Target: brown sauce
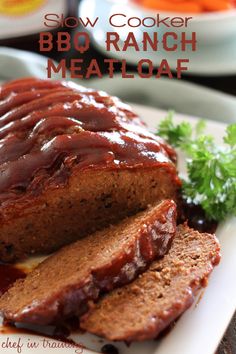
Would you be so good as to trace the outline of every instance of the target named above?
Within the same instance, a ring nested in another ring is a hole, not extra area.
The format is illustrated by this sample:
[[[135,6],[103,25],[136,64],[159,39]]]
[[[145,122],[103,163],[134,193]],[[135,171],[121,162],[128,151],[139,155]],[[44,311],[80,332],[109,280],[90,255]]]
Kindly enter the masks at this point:
[[[27,192],[35,194],[44,186],[56,186],[60,183],[66,183],[73,166],[76,170],[109,168],[110,169],[160,166],[167,169],[179,183],[175,167],[172,162],[175,158],[175,152],[159,138],[143,129],[143,124],[135,114],[124,104],[102,92],[88,90],[72,83],[28,78],[17,80],[4,84],[0,88],[0,195],[0,202],[7,204],[10,200],[19,198]]]
[[[119,351],[118,350],[114,345],[110,344],[104,344],[106,345],[102,346],[101,351],[101,353],[106,354],[119,354]]]
[[[0,264],[0,296],[9,289],[10,286],[18,279],[24,278],[26,275],[26,273],[22,270],[12,265],[10,265]]]
[[[217,221],[214,220],[210,220],[207,218],[205,213],[201,206],[196,205],[187,203],[186,201],[182,200],[179,205],[179,210],[180,212],[178,218],[178,223],[182,223],[186,221],[190,227],[202,233],[205,232],[209,233],[214,234],[216,230],[218,225]]]

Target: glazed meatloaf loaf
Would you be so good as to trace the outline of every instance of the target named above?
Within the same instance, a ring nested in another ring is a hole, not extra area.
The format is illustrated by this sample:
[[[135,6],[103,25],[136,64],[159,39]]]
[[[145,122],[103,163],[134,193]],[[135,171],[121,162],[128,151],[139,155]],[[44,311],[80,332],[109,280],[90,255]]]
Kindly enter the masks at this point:
[[[155,259],[165,254],[168,250],[176,230],[176,207],[173,201],[168,200],[162,202],[158,205],[122,221],[116,225],[95,233],[64,247],[53,255],[49,257],[31,272],[25,279],[17,281],[0,299],[0,311],[6,321],[21,322],[45,325],[52,324],[57,324],[69,317],[82,314],[86,307],[88,300],[96,300],[101,291],[108,291],[130,282],[140,273]]]
[[[148,132],[139,117],[132,112],[129,106],[104,93],[86,89],[72,83],[29,78],[13,81],[2,85],[0,89],[0,141],[0,261],[12,261],[33,253],[49,253],[84,236],[118,221],[143,209],[150,203],[157,202],[164,199],[176,199],[176,192],[180,186],[175,164],[176,155],[173,149],[160,138]]]
[[[180,316],[192,303],[197,292],[201,287],[206,286],[208,277],[215,265],[217,265],[220,259],[220,249],[218,241],[213,235],[204,233],[201,234],[194,230],[190,229],[185,225],[179,225],[170,250],[162,259],[153,262],[148,270],[130,284],[115,290],[108,294],[96,304],[91,309],[81,320],[81,327],[90,332],[106,338],[110,340],[125,340],[126,342],[137,341],[154,338],[174,320]]]

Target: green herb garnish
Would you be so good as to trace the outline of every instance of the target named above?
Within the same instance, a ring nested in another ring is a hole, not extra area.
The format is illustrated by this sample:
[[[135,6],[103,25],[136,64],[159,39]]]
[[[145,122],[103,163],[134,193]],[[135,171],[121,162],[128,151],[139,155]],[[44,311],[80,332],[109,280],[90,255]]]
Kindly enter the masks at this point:
[[[193,129],[189,122],[183,122],[179,124],[175,124],[173,120],[173,114],[171,111],[168,115],[158,126],[157,135],[161,136],[174,147],[178,147],[187,154],[187,166],[188,178],[183,181],[183,196],[186,200],[202,207],[209,219],[220,221],[224,219],[229,215],[236,215],[236,124],[232,124],[227,127],[224,138],[225,146],[219,146],[211,135],[204,135],[205,122],[201,120]]]

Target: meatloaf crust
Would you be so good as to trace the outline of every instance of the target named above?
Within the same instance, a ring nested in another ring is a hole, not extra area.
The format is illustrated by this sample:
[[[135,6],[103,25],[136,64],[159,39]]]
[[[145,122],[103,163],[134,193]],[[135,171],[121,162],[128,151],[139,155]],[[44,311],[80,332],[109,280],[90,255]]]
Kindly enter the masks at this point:
[[[160,138],[148,132],[139,117],[125,104],[103,92],[88,90],[73,83],[27,78],[3,84],[0,89],[0,141],[0,261],[12,261],[36,253],[49,253],[90,233],[116,222],[145,208],[151,203],[166,199],[175,199],[180,185],[175,166],[176,153]]]

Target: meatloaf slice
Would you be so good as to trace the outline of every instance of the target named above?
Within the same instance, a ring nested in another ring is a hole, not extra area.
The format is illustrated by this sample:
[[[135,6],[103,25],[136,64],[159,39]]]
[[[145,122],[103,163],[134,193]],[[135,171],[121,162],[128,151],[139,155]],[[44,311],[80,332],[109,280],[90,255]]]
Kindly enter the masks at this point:
[[[203,233],[201,234],[194,230],[190,229],[185,225],[182,225],[177,228],[177,232],[175,236],[169,253],[165,255],[163,259],[155,261],[151,264],[150,268],[130,284],[122,288],[117,289],[108,294],[102,299],[86,314],[81,318],[81,327],[90,332],[111,340],[139,341],[154,338],[174,320],[180,316],[193,302],[194,296],[201,287],[206,286],[208,277],[214,266],[218,264],[220,257],[219,251],[220,251],[219,243],[213,235]]]
[[[0,310],[6,320],[39,324],[48,324],[57,322],[63,319],[80,313],[89,299],[96,299],[101,291],[107,291],[131,281],[150,264],[150,262],[168,251],[172,238],[176,230],[176,206],[173,201],[167,200],[132,217],[125,219],[121,223],[98,232],[65,247],[44,261],[23,280],[17,281],[10,290],[0,298]]]
[[[0,235],[0,261],[13,261],[29,254],[42,253],[49,253],[84,236],[117,222],[123,218],[145,209],[147,205],[165,199],[175,199],[180,183],[175,167],[176,152],[160,138],[148,132],[143,122],[128,106],[119,100],[104,93],[86,89],[73,83],[35,79],[31,78],[13,81],[0,86]]]

